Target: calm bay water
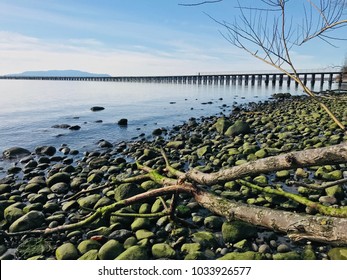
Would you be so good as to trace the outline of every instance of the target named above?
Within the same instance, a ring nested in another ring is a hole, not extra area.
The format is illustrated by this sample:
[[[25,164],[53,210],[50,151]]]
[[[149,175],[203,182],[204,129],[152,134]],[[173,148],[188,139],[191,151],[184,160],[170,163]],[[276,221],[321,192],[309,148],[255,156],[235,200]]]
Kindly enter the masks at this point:
[[[294,94],[302,94],[301,90],[294,87],[286,87],[231,85],[227,86],[209,85],[136,83],[96,82],[64,81],[37,81],[15,80],[0,80],[0,153],[7,148],[18,146],[31,150],[40,145],[52,145],[58,148],[63,144],[67,144],[70,148],[77,149],[81,151],[94,148],[99,140],[104,139],[113,143],[134,139],[144,132],[145,137],[150,137],[153,130],[159,127],[169,128],[182,123],[192,117],[198,117],[219,114],[223,104],[228,105],[225,114],[229,113],[234,102],[239,104],[253,101],[257,102],[266,100],[275,92],[290,92]],[[51,127],[58,124],[80,125],[81,129],[77,131],[53,128]],[[120,127],[116,124],[120,118],[128,118],[128,127]],[[90,111],[91,106],[104,106],[105,110],[97,112]]]

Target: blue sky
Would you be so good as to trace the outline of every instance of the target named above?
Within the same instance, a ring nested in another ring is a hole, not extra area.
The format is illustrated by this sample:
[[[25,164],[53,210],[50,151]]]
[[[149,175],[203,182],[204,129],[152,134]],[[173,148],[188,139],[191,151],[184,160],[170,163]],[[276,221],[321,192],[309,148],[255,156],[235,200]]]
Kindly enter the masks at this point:
[[[219,3],[190,7],[182,6],[178,3],[195,3],[199,1],[193,0],[49,0],[0,0],[0,75],[32,70],[73,69],[97,73],[107,73],[111,75],[167,75],[246,70],[258,70],[270,68],[229,43],[220,35],[219,30],[223,31],[222,27],[208,17],[205,12],[219,20],[233,21],[237,11],[235,0],[225,0]],[[334,48],[317,39],[300,48],[292,49],[291,56],[299,69],[311,69],[343,64],[347,49],[347,41],[336,41],[338,48]],[[293,0],[296,6],[289,7],[289,12],[293,12],[294,22],[296,14],[295,8],[306,0]],[[347,26],[337,31],[336,35],[347,34]],[[251,2],[247,0],[241,3]]]

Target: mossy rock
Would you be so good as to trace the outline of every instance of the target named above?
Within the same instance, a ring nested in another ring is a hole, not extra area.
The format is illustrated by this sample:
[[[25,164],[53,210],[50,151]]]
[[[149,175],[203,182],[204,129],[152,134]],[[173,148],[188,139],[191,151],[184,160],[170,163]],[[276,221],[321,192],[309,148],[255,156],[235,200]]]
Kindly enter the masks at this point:
[[[89,175],[87,179],[87,182],[90,183],[99,183],[101,182],[103,178],[102,179],[102,174],[98,173],[94,173],[90,175]]]
[[[344,197],[344,191],[342,187],[338,185],[330,187],[329,187],[325,189],[326,194],[329,196],[335,197],[335,198],[339,199],[343,199]]]
[[[184,259],[185,260],[205,260],[206,258],[205,254],[203,252],[197,251],[196,252],[192,252],[186,255]]]
[[[237,120],[234,124],[229,127],[225,133],[226,136],[231,136],[242,135],[246,134],[251,133],[251,129],[248,123],[240,120]]]
[[[140,246],[136,245],[130,247],[123,252],[117,257],[114,259],[119,260],[146,260],[148,259],[148,255],[147,248],[143,246]]]
[[[79,256],[78,260],[97,260],[98,258],[98,251],[97,249],[94,249],[90,250],[84,254],[80,257]]]
[[[123,246],[119,241],[111,239],[107,242],[99,249],[98,256],[100,260],[113,260],[117,257],[124,251],[124,247]]]
[[[140,240],[150,238],[152,238],[156,235],[153,232],[145,229],[141,229],[137,230],[135,234],[137,239]]]
[[[202,147],[197,149],[197,154],[199,158],[201,158],[206,155],[206,154],[211,152],[211,147],[209,146],[204,146]]]
[[[75,246],[71,243],[64,243],[56,249],[55,255],[57,260],[76,260],[79,256],[79,254]]]
[[[122,200],[136,195],[144,192],[144,190],[136,185],[137,184],[130,183],[126,183],[118,186],[115,190],[114,197],[117,202]]]
[[[9,229],[9,232],[17,232],[35,229],[39,227],[44,223],[45,219],[45,217],[43,213],[39,211],[33,210],[24,215],[16,220],[12,223]]]
[[[147,218],[135,218],[132,224],[131,223],[131,228],[134,232],[140,229],[149,229],[151,225],[150,220]]]
[[[78,250],[82,255],[91,250],[96,249],[98,250],[101,246],[101,245],[98,241],[89,239],[88,240],[84,240],[79,244],[77,248]]]
[[[337,247],[332,249],[328,252],[328,255],[331,260],[347,260],[347,247]]]
[[[224,222],[222,226],[222,234],[224,242],[229,243],[234,243],[244,239],[249,239],[247,238],[255,237],[257,234],[257,228],[251,225],[241,221],[235,220],[236,221],[228,222]]]
[[[168,148],[179,149],[184,148],[185,143],[183,142],[185,141],[171,141],[167,143],[166,146]]]
[[[313,249],[312,246],[308,245],[308,247],[307,245],[302,253],[302,259],[307,260],[316,260],[317,258]]]
[[[191,254],[189,253],[193,253],[201,250],[201,246],[200,243],[187,243],[183,244],[181,248],[181,252]]]
[[[22,259],[28,259],[35,256],[39,255],[43,255],[48,253],[52,251],[53,249],[52,245],[47,241],[41,238],[30,238],[25,240],[18,246],[16,254]]]
[[[279,253],[273,254],[273,260],[299,260],[301,259],[301,255],[294,251],[289,251],[291,252]]]
[[[143,214],[150,213],[151,209],[151,205],[148,203],[145,203],[141,204],[141,205],[138,212],[140,213],[138,214]]]
[[[229,126],[231,125],[231,122],[227,120],[224,117],[217,119],[216,123],[212,126],[212,127],[216,129],[216,131],[220,134],[224,134]]]
[[[276,177],[279,179],[288,178],[290,176],[290,172],[287,170],[283,170],[281,171],[277,171],[276,173]]]
[[[261,254],[256,252],[246,251],[248,252],[234,252],[228,253],[222,257],[218,258],[218,260],[261,260],[263,259]]]
[[[0,184],[0,194],[2,194],[9,193],[11,190],[11,185],[9,184]]]
[[[183,218],[189,217],[191,213],[191,209],[185,205],[178,205],[175,210],[177,216]]]
[[[254,183],[263,186],[268,184],[268,180],[266,176],[264,175],[260,175],[256,177],[253,180]]]
[[[157,259],[163,258],[167,259],[171,259],[175,258],[176,254],[176,251],[169,245],[165,243],[158,243],[153,245],[151,250],[152,252],[153,257]]]
[[[12,223],[16,220],[23,216],[25,214],[23,210],[14,206],[15,205],[11,205],[6,208],[5,209],[3,214],[5,219],[10,223]]]
[[[164,207],[160,199],[157,199],[153,204],[151,208],[151,213],[156,213],[161,212],[164,208]]]
[[[160,185],[155,182],[151,180],[147,180],[149,181],[146,181],[142,183],[141,183],[140,187],[146,191],[150,190],[151,189],[155,189],[159,187]]]
[[[332,171],[328,173],[324,173],[322,176],[323,179],[331,181],[335,181],[343,178],[343,175],[341,170],[334,170],[336,171]]]
[[[220,230],[223,223],[223,219],[221,217],[217,216],[209,216],[204,219],[204,226],[209,229]]]
[[[216,238],[213,233],[205,231],[201,231],[193,234],[192,235],[192,241],[196,243],[198,243],[203,247],[213,247],[217,245],[218,245],[217,239]]]
[[[52,187],[54,184],[62,182],[63,183],[69,184],[70,182],[70,175],[67,173],[63,172],[59,172],[49,177],[46,181],[48,187]]]
[[[265,158],[268,154],[266,150],[265,149],[261,149],[255,152],[255,156],[258,158]]]
[[[80,207],[93,209],[93,208],[99,200],[102,197],[98,194],[92,194],[85,197],[79,198],[77,201]]]

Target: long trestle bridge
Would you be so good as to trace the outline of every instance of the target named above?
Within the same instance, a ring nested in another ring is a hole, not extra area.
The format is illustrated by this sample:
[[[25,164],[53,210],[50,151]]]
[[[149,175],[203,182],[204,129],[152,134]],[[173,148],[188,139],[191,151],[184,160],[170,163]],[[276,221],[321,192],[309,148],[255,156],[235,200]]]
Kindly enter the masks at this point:
[[[189,84],[209,84],[220,85],[241,84],[252,85],[265,83],[265,85],[276,85],[277,83],[281,86],[286,83],[288,87],[293,82],[297,83],[283,73],[279,72],[273,72],[259,71],[256,73],[247,72],[239,73],[199,73],[195,75],[181,75],[159,76],[96,76],[80,77],[58,76],[26,76],[12,75],[0,76],[0,79],[23,80],[41,80],[64,81],[87,81],[110,82],[129,82],[152,83],[166,83]],[[305,85],[309,84],[313,85],[319,82],[321,86],[325,83],[329,84],[346,82],[346,73],[342,73],[341,71],[328,71],[324,70],[318,71],[309,71],[299,71],[297,74]]]

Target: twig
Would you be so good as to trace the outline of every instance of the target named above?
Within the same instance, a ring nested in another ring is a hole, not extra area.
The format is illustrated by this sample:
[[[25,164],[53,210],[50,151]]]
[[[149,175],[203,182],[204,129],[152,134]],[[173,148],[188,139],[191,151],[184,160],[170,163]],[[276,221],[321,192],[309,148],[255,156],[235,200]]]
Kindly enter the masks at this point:
[[[319,186],[314,185],[310,184],[307,184],[303,182],[295,181],[289,181],[288,184],[291,185],[297,185],[312,189],[321,190],[323,190],[329,187],[342,184],[347,182],[347,178],[345,178],[343,179],[337,180],[332,182],[326,183]]]

